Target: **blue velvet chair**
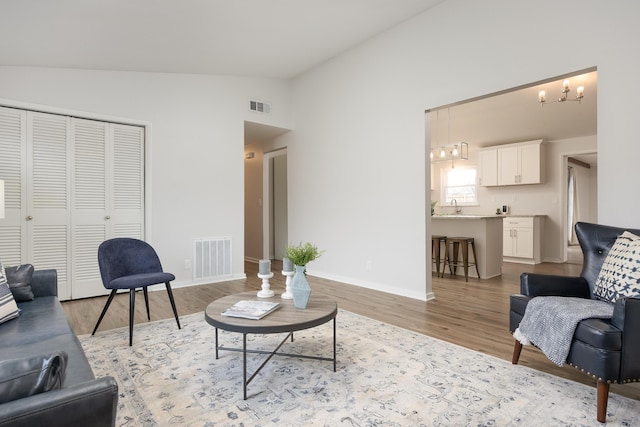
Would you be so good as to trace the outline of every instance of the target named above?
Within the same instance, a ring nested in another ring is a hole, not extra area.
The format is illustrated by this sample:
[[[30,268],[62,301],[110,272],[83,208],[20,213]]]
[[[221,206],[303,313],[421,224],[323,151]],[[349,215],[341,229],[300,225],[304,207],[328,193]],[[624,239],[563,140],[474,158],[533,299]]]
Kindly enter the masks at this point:
[[[131,238],[114,238],[103,242],[98,249],[98,259],[101,276],[104,287],[112,290],[92,334],[96,332],[106,312],[118,290],[125,289],[129,290],[130,296],[129,336],[129,345],[132,345],[135,305],[135,293],[137,288],[142,288],[145,300],[148,319],[150,320],[150,313],[147,287],[156,284],[165,283],[166,288],[176,321],[179,329],[181,328],[171,287],[169,282],[176,279],[174,275],[163,271],[160,261],[154,249],[146,242]]]

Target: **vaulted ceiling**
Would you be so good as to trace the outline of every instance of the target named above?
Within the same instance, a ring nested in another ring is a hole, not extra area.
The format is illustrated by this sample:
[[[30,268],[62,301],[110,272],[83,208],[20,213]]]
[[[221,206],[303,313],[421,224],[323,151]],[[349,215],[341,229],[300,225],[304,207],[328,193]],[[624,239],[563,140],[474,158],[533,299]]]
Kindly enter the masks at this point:
[[[5,65],[158,72],[250,76],[277,78],[291,78],[442,2],[442,0],[56,0],[3,0],[0,5],[0,65]]]
[[[288,79],[310,69],[382,32],[434,7],[445,0],[106,0],[2,0],[0,4],[0,65],[90,69],[105,70],[230,75]],[[572,86],[585,85],[585,100],[581,103],[550,104],[543,108],[536,102],[538,91],[544,87],[550,99],[559,94],[561,82],[550,82],[469,103],[455,105],[438,113],[439,137],[444,138],[448,134],[442,130],[450,113],[450,139],[466,140],[471,144],[483,145],[539,138],[560,139],[596,133],[596,80],[594,75],[572,78]],[[254,139],[269,138],[284,131],[250,123],[246,132]]]

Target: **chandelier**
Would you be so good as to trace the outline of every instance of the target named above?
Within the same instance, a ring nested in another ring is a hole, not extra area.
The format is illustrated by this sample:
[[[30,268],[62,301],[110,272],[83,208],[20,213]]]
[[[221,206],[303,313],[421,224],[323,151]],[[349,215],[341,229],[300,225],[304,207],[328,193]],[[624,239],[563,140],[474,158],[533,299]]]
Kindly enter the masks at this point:
[[[563,81],[561,93],[560,97],[554,101],[546,101],[546,92],[543,90],[540,91],[538,95],[538,101],[541,105],[543,107],[545,103],[553,103],[557,102],[561,103],[567,101],[576,101],[580,103],[584,96],[584,86],[579,86],[576,90],[576,98],[569,98],[568,95],[571,90],[570,85],[570,81],[567,79]]]
[[[461,142],[451,145],[441,146],[437,149],[432,149],[430,153],[430,158],[431,162],[452,161],[452,167],[454,166],[453,161],[456,160],[468,160],[468,144],[465,142]]]
[[[447,129],[447,145],[435,143],[438,148],[433,149],[433,143],[430,153],[430,159],[432,163],[446,161],[452,161],[452,169],[454,166],[454,160],[468,160],[468,144],[465,142],[460,142],[452,144],[450,142],[450,112],[448,107],[447,112],[448,112]],[[439,111],[436,111],[436,123],[439,123]]]

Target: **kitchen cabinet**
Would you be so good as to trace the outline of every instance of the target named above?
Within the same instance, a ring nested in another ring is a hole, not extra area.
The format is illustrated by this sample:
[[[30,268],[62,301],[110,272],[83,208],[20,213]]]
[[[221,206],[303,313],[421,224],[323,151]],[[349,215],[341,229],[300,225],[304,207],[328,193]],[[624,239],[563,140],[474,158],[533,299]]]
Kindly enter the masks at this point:
[[[481,186],[494,186],[498,185],[498,151],[495,147],[491,149],[488,149],[479,151],[479,177],[478,184]]]
[[[534,184],[542,183],[542,140],[513,144],[498,149],[498,185],[511,185]]]
[[[525,217],[508,217],[503,219],[503,261],[531,264],[537,264],[542,262],[541,249],[541,241],[543,221],[544,216],[529,216]]]
[[[542,140],[529,141],[487,148],[479,151],[480,178],[479,185],[484,186],[499,186],[533,184],[538,184],[544,182],[544,152]]]

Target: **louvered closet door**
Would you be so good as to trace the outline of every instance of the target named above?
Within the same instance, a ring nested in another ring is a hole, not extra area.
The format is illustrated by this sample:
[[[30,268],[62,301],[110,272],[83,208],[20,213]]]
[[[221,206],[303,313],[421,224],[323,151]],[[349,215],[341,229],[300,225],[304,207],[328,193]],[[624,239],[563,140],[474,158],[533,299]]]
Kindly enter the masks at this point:
[[[69,271],[70,249],[70,239],[69,216],[70,210],[69,187],[71,165],[69,152],[70,142],[69,125],[70,117],[57,115],[31,112],[27,112],[26,195],[26,213],[25,218],[26,230],[23,241],[27,248],[26,260],[31,263],[38,269],[56,268],[58,276],[58,291],[61,298],[67,296],[70,283]]]
[[[0,257],[5,265],[31,263],[38,269],[55,268],[58,273],[58,296],[62,300],[100,295],[107,293],[101,283],[97,259],[97,248],[103,240],[114,237],[132,237],[144,239],[144,128],[0,107],[0,179],[5,180],[5,219],[0,220]]]
[[[110,124],[113,147],[111,151],[113,158],[113,166],[109,180],[113,189],[111,193],[110,207],[109,234],[114,237],[130,237],[144,240],[144,153],[145,139],[144,128],[137,126]]]
[[[25,174],[26,150],[26,112],[22,110],[0,107],[0,179],[5,180],[5,218],[0,220],[0,258],[5,266],[19,265],[22,258],[26,259],[26,248],[23,244],[23,234],[26,227],[24,210],[25,204],[26,178]]]
[[[78,119],[72,119],[74,163],[72,227],[72,258],[74,277],[71,289],[71,297],[75,299],[105,294],[107,293],[101,281],[97,259],[97,249],[104,240],[114,237],[131,237],[143,239],[143,199],[143,172],[144,132],[141,127]]]
[[[72,231],[71,245],[72,249],[72,258],[73,282],[71,288],[71,298],[81,298],[105,294],[108,293],[101,282],[97,258],[98,247],[107,237],[107,218],[108,214],[107,191],[107,124],[103,122],[73,118],[71,122],[72,134],[73,169],[72,178],[72,213],[71,217]]]

